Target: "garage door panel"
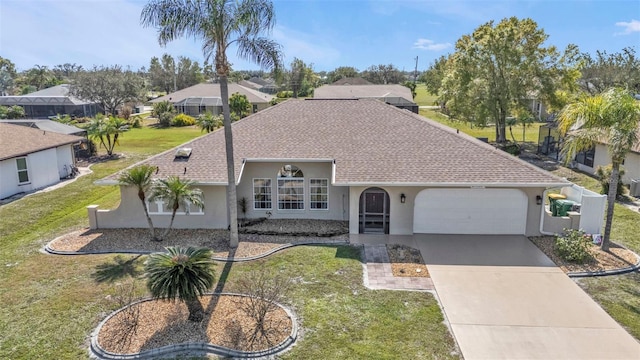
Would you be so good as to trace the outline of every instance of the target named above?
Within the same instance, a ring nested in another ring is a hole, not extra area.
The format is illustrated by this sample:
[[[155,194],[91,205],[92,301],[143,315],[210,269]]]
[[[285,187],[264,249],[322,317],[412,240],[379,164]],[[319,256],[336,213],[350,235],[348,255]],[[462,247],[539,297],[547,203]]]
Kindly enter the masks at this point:
[[[414,211],[414,233],[459,234],[524,234],[526,229],[527,197],[522,191],[514,189],[427,189],[420,192],[416,197]]]

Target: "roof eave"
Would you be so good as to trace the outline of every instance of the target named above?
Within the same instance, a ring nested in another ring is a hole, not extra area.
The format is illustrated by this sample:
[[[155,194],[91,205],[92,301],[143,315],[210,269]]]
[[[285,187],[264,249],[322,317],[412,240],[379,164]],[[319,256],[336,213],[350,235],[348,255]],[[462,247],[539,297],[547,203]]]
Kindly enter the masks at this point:
[[[334,182],[333,186],[391,186],[398,187],[402,186],[423,187],[446,187],[469,188],[512,188],[516,187],[523,188],[544,188],[570,186],[573,183],[566,181],[568,182],[551,182],[529,183],[468,183],[446,182]]]

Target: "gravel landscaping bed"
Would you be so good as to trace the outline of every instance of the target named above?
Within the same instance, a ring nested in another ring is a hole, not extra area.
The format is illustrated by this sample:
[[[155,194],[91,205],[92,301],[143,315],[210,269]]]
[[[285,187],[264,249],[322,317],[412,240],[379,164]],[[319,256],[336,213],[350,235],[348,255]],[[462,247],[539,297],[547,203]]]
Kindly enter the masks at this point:
[[[529,239],[555,263],[559,267],[566,273],[581,272],[597,272],[627,268],[636,265],[638,260],[635,254],[631,251],[612,242],[610,244],[610,251],[606,252],[602,251],[599,245],[590,244],[589,251],[592,257],[584,264],[578,264],[566,261],[559,256],[554,249],[555,241],[555,237],[551,236],[529,237]]]
[[[430,277],[429,273],[419,250],[405,245],[388,244],[390,245],[386,245],[387,250],[391,264],[393,276],[400,277]]]
[[[49,248],[60,251],[87,253],[96,252],[154,252],[163,251],[166,246],[183,246],[204,247],[213,249],[215,257],[229,257],[229,244],[228,231],[219,229],[173,229],[163,241],[152,241],[149,230],[145,228],[139,229],[100,229],[96,230],[84,229],[69,233],[57,238],[49,244]],[[348,242],[348,233],[334,236],[302,236],[280,235],[239,234],[239,246],[235,249],[234,258],[242,258],[260,255],[287,244],[297,244],[309,242],[330,242],[341,241]],[[267,220],[255,225],[266,231],[272,231],[282,229],[283,233],[288,234],[294,233],[296,228],[303,229],[308,233],[328,233],[343,229],[344,222],[300,220],[285,221],[279,220]],[[158,235],[165,229],[156,229]]]
[[[250,225],[242,227],[238,230],[242,233],[253,234],[270,235],[326,237],[348,234],[348,222],[329,220],[290,219],[270,219],[261,221],[259,220],[255,221],[251,220],[247,220]]]
[[[217,296],[208,295],[201,298],[201,302],[206,312],[203,322],[193,322],[188,320],[188,311],[185,303],[154,300],[137,303],[126,310],[118,312],[104,323],[98,335],[98,343],[102,349],[118,354],[132,354],[165,346],[184,343],[207,343],[222,346],[236,350],[251,351],[265,350],[283,341],[292,333],[292,320],[284,310],[279,308],[269,313],[265,322],[270,335],[268,341],[262,338],[251,345],[247,342],[247,337],[254,329],[255,321],[242,310],[239,302],[247,301],[246,297],[229,296],[225,295]]]

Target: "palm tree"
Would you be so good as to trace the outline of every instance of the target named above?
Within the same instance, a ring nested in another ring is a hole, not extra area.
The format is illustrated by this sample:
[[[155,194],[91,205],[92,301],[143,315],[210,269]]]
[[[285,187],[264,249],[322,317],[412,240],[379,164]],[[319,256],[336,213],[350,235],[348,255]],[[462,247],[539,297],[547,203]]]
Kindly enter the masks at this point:
[[[106,150],[108,155],[112,157],[115,146],[119,143],[119,136],[124,132],[128,130],[128,123],[123,119],[114,116],[107,118],[103,114],[98,114],[93,118],[91,119],[87,128],[88,137],[93,140],[97,140]]]
[[[616,195],[620,173],[620,168],[627,154],[636,143],[640,140],[638,136],[638,128],[640,124],[640,106],[637,102],[625,89],[610,89],[601,94],[594,96],[583,96],[576,102],[565,106],[558,116],[560,133],[567,136],[562,151],[565,156],[566,162],[572,160],[578,152],[587,150],[594,147],[598,143],[606,143],[611,160],[612,169],[609,184],[607,211],[603,240],[601,246],[603,250],[608,251]]]
[[[187,214],[191,205],[201,208],[204,208],[204,200],[202,191],[196,188],[192,188],[194,182],[186,179],[184,180],[175,176],[171,176],[166,179],[162,179],[156,180],[152,186],[151,191],[150,201],[161,200],[165,202],[170,209],[172,209],[172,213],[169,225],[163,234],[161,239],[165,238],[172,227],[177,210],[182,206]]]
[[[157,241],[154,226],[151,218],[149,215],[146,200],[146,193],[150,190],[152,183],[152,177],[157,168],[149,165],[141,165],[129,169],[122,173],[119,178],[119,183],[123,185],[136,186],[138,193],[138,197],[141,201],[151,234],[151,238],[153,241]]]
[[[197,118],[196,123],[201,128],[201,132],[206,130],[207,133],[211,132],[215,130],[222,125],[222,116],[217,115],[213,115],[209,110]]]
[[[207,61],[213,56],[215,60],[216,74],[220,81],[226,149],[228,183],[227,188],[227,204],[230,221],[230,247],[238,247],[237,202],[231,123],[229,105],[228,82],[231,66],[225,53],[231,44],[237,47],[237,55],[241,58],[253,61],[263,67],[279,70],[282,57],[280,46],[274,41],[259,35],[271,30],[275,24],[275,14],[271,0],[152,0],[142,9],[141,22],[144,27],[157,27],[159,41],[161,45],[182,37],[190,37],[203,41],[203,52]]]
[[[150,255],[145,263],[145,270],[147,281],[147,286],[153,297],[157,299],[167,299],[173,301],[177,299],[185,303],[189,311],[189,320],[197,322],[202,321],[204,314],[204,309],[198,298],[213,286],[215,274],[211,250],[204,248],[197,248],[166,247],[167,253],[154,253]]]

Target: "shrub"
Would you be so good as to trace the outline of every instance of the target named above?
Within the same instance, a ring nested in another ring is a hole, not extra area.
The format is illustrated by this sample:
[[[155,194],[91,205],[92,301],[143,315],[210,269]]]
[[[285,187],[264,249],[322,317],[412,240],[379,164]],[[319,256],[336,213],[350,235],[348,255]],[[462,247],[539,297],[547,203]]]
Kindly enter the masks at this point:
[[[136,116],[132,116],[129,120],[130,120],[131,127],[136,128],[141,128],[142,126],[142,120],[141,116],[137,115],[134,115]]]
[[[601,187],[601,194],[607,195],[609,192],[609,188],[612,169],[611,164],[606,166],[598,166],[596,170],[596,175],[600,183]],[[624,169],[620,168],[617,188],[616,195],[618,198],[624,195],[625,189],[624,184],[623,186],[622,178],[625,173]]]
[[[152,112],[152,116],[158,118],[160,127],[169,127],[176,112],[172,104],[168,101],[165,101],[154,104]]]
[[[293,91],[278,91],[276,95],[277,98],[291,98],[293,95]]]
[[[171,122],[172,127],[173,126],[179,127],[186,126],[191,126],[196,124],[196,122],[195,118],[185,114],[177,114],[179,115],[175,116]]]
[[[556,236],[555,249],[561,258],[567,261],[579,263],[585,263],[591,256],[589,252],[589,248],[591,243],[591,236],[580,230],[569,229],[565,229],[565,234],[562,236]]]

